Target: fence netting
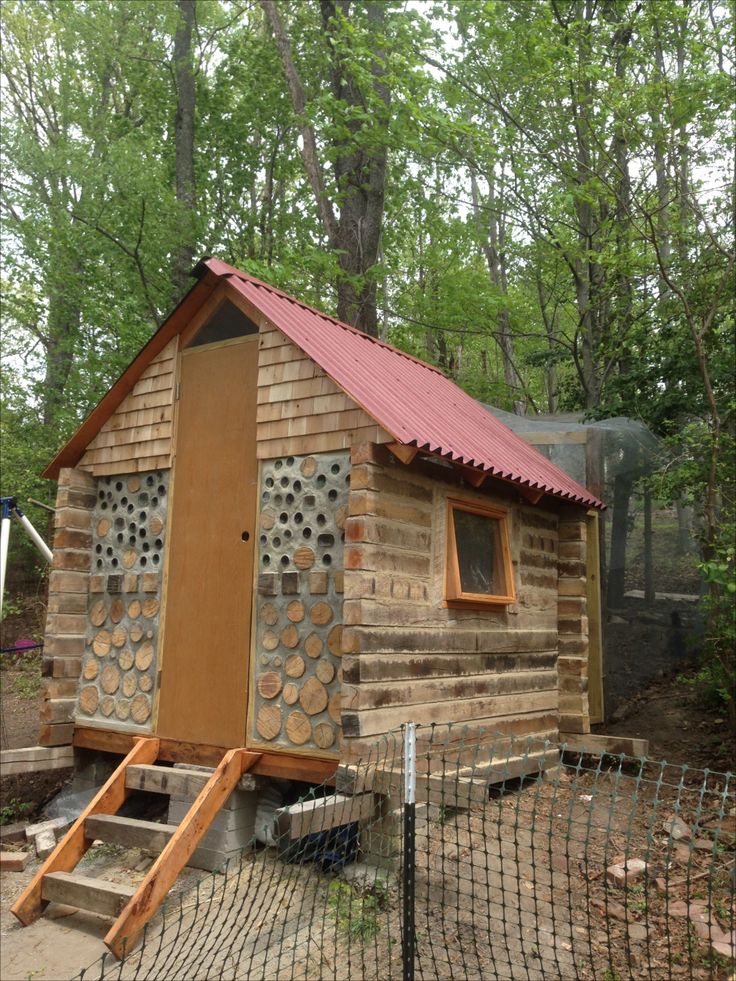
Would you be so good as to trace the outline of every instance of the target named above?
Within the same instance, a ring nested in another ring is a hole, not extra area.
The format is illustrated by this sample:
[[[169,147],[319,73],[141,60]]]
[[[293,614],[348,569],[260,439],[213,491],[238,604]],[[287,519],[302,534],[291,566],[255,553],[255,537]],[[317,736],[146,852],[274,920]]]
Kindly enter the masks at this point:
[[[195,890],[170,901],[123,962],[107,955],[81,974],[82,979],[389,979],[415,976],[422,979],[650,979],[731,977],[736,943],[734,915],[736,824],[733,776],[627,756],[599,757],[561,753],[557,743],[440,726],[416,727],[415,866],[407,868],[403,817],[404,741],[400,731],[381,738],[368,758],[339,767],[336,784],[309,788],[300,803],[276,810],[238,861],[201,881]],[[402,956],[402,926],[407,898],[411,900],[414,926],[413,957]]]

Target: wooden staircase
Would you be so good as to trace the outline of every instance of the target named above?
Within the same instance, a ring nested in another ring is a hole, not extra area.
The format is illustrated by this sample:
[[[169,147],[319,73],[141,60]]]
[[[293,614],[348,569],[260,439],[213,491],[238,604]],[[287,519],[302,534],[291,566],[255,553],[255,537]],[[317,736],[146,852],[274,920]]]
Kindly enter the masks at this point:
[[[126,757],[41,866],[25,890],[12,907],[12,911],[23,925],[28,925],[40,917],[49,902],[60,902],[116,919],[103,940],[114,956],[120,958],[132,949],[141,930],[158,909],[220,809],[245,773],[254,766],[260,755],[241,749],[229,750],[211,775],[197,770],[175,769],[155,765],[159,755],[159,739],[140,738]],[[77,874],[73,871],[95,839],[160,851],[159,856],[137,888]],[[195,788],[200,792],[179,826],[119,817],[116,813],[131,791],[141,789],[168,794]]]

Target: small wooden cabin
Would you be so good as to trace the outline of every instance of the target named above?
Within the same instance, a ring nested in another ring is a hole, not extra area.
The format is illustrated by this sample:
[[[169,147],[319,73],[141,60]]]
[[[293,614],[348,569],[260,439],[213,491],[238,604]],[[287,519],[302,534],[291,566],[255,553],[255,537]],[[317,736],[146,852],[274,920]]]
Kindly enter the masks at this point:
[[[436,370],[213,258],[199,262],[192,289],[47,468],[45,475],[59,481],[44,663],[43,743],[126,753],[137,733],[160,736],[163,759],[217,764],[226,748],[248,747],[263,754],[253,772],[320,780],[341,761],[355,760],[401,722],[458,722],[514,736],[588,732],[588,528],[600,502]]]

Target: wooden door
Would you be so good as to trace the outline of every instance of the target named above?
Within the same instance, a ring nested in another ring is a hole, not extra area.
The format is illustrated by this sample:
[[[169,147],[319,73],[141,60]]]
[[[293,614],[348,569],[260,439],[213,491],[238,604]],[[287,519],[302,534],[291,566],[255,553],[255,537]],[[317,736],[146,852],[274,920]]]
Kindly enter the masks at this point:
[[[251,604],[255,540],[257,464],[255,447],[258,341],[257,335],[223,343],[193,348],[182,353],[170,524],[167,586],[157,732],[161,737],[212,745],[232,747],[244,745],[249,667]]]

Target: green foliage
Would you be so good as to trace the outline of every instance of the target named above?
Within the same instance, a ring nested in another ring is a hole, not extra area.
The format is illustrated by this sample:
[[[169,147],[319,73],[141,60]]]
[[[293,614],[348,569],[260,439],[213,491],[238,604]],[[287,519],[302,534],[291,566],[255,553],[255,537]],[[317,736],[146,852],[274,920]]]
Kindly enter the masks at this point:
[[[377,878],[370,892],[361,893],[350,884],[339,880],[331,882],[328,891],[328,905],[336,918],[338,926],[353,938],[368,941],[372,940],[380,930],[379,915],[386,907],[388,898],[385,884]]]
[[[24,818],[24,817],[33,807],[32,803],[24,802],[17,798],[12,798],[0,808],[0,826],[13,823]]]
[[[700,563],[699,567],[708,587],[704,603],[707,627],[702,661],[698,677],[699,683],[710,693],[715,693],[727,711],[732,731],[736,734],[736,606],[734,599],[736,592],[736,525],[732,520],[721,529],[722,535],[714,548],[712,557]]]
[[[673,453],[659,477],[659,496],[700,505],[707,549],[717,548],[717,513],[728,515],[732,453],[734,322],[728,292],[733,261],[731,82],[733,7],[700,0],[590,4],[468,0],[438,4],[387,3],[381,36],[368,30],[366,4],[355,1],[346,15],[338,6],[328,43],[320,3],[278,4],[305,89],[306,114],[315,131],[328,195],[339,211],[345,200],[338,156],[379,147],[389,150],[380,259],[365,275],[377,284],[379,321],[384,338],[438,366],[474,396],[508,410],[582,411],[598,417],[629,415],[671,441]],[[54,494],[38,474],[178,300],[172,280],[173,258],[182,246],[221,257],[333,313],[342,258],[328,246],[299,151],[300,126],[261,5],[235,8],[229,0],[198,2],[193,41],[196,209],[188,215],[176,197],[176,73],[172,55],[179,10],[170,0],[7,1],[2,8],[3,189],[2,493],[49,501]],[[392,96],[389,108],[376,93],[371,72],[379,60]],[[336,58],[358,98],[343,98],[332,83]]]

